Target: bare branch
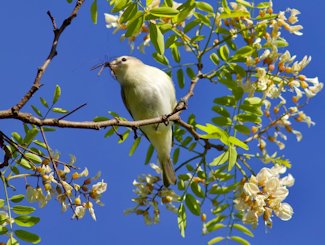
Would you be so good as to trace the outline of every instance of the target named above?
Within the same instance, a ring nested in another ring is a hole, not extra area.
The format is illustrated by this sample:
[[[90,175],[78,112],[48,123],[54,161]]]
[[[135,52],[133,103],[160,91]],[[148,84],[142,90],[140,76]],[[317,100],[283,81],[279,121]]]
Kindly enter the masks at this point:
[[[54,18],[48,10],[48,14],[51,20],[54,30],[53,29],[54,35],[54,39],[53,39],[51,48],[50,52],[48,56],[41,67],[39,67],[35,78],[33,84],[29,90],[17,104],[11,108],[11,110],[13,114],[17,114],[24,106],[30,99],[38,89],[42,86],[40,82],[43,75],[48,66],[52,60],[57,54],[57,46],[61,35],[65,28],[71,24],[72,20],[76,17],[79,10],[85,0],[78,0],[72,12],[69,17],[65,19],[59,29],[56,26],[56,24]]]

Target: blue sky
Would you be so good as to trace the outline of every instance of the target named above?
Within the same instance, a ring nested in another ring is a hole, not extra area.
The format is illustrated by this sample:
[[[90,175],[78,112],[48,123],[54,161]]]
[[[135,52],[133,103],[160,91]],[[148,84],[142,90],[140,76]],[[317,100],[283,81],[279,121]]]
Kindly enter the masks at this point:
[[[93,175],[100,169],[109,187],[102,199],[106,206],[96,208],[97,222],[92,221],[88,216],[79,221],[71,220],[71,212],[61,213],[59,205],[53,201],[45,208],[36,212],[41,217],[41,221],[33,230],[43,238],[41,244],[140,244],[144,245],[177,244],[205,244],[209,237],[201,237],[201,221],[196,216],[189,219],[186,239],[181,238],[177,226],[176,216],[162,211],[160,225],[146,226],[140,216],[123,216],[123,210],[132,206],[132,181],[138,174],[149,171],[148,167],[143,165],[147,143],[143,143],[132,158],[128,156],[131,140],[121,145],[117,145],[117,137],[103,139],[104,131],[95,132],[83,130],[62,129],[53,134],[49,134],[48,139],[53,148],[57,148],[67,158],[69,153],[76,154],[80,168],[87,166]],[[87,102],[87,107],[72,115],[69,120],[89,120],[99,115],[105,115],[107,111],[112,110],[129,117],[120,98],[119,84],[105,72],[98,78],[95,72],[88,71],[90,67],[105,60],[106,55],[112,57],[130,53],[126,42],[120,43],[118,34],[114,35],[104,27],[103,13],[110,11],[106,2],[101,0],[98,25],[93,25],[89,16],[90,1],[86,2],[74,23],[64,32],[58,48],[58,55],[50,65],[42,80],[44,85],[34,99],[36,104],[40,95],[51,98],[55,85],[59,83],[63,91],[60,105],[70,109]],[[325,129],[324,92],[321,92],[305,110],[317,124],[313,128],[301,127],[304,137],[303,142],[297,143],[294,138],[289,139],[285,152],[286,156],[292,160],[293,167],[290,171],[296,179],[296,183],[290,190],[290,194],[287,200],[294,208],[294,217],[287,223],[274,218],[274,228],[266,231],[262,223],[255,231],[255,239],[248,239],[254,244],[325,244],[323,221],[325,217],[322,209],[325,205],[324,186],[323,179],[325,170],[323,157]],[[38,67],[47,56],[52,39],[52,26],[45,12],[50,9],[58,24],[70,13],[72,7],[63,0],[59,1],[50,0],[42,1],[3,1],[0,11],[0,19],[2,35],[0,42],[0,53],[1,109],[6,109],[15,104],[31,85]],[[324,1],[320,0],[306,1],[286,1],[274,0],[275,9],[297,8],[301,11],[300,22],[304,27],[303,36],[289,36],[290,50],[300,58],[307,54],[312,56],[312,62],[304,71],[308,77],[318,76],[323,83],[325,76],[324,61],[325,53],[324,42],[325,34],[323,17]],[[0,128],[6,133],[13,131],[22,131],[20,124],[10,120],[0,120]],[[210,114],[210,108],[205,111],[201,109],[204,101],[194,98],[190,103],[190,108],[201,115]],[[149,64],[157,65],[149,55],[135,54]],[[203,83],[198,89],[197,94],[210,88]],[[178,90],[177,95],[179,99],[185,92]]]

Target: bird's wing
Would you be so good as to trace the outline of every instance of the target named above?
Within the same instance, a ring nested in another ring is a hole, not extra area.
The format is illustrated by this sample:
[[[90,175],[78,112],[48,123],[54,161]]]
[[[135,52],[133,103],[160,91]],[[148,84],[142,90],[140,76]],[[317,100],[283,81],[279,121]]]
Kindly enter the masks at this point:
[[[129,106],[126,99],[123,87],[121,85],[121,96],[124,104],[129,113],[133,119],[134,120],[135,120],[133,115],[132,114],[130,108],[129,110]],[[150,142],[149,138],[147,136],[141,128],[140,129],[143,134],[148,140]]]
[[[123,87],[121,85],[121,96],[124,104],[129,113],[133,119],[134,121],[134,116],[132,114],[129,108],[129,106],[126,99]]]

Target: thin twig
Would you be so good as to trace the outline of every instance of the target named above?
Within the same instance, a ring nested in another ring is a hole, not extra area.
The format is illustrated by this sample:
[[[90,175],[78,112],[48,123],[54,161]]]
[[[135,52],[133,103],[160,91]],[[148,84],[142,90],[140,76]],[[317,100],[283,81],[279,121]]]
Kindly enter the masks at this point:
[[[57,54],[57,46],[61,35],[65,28],[71,24],[72,20],[76,17],[79,10],[85,0],[78,0],[72,12],[69,17],[65,19],[59,29],[57,27],[54,18],[49,11],[47,13],[49,16],[51,20],[54,30],[54,36],[49,54],[45,61],[44,62],[41,67],[39,67],[35,78],[33,84],[29,90],[17,104],[11,108],[11,110],[13,114],[17,114],[37,91],[41,87],[41,83],[40,82],[45,71],[52,60]]]
[[[74,109],[68,113],[57,119],[57,120],[61,120],[67,117],[83,107],[87,105],[87,103],[85,103],[81,105]]]

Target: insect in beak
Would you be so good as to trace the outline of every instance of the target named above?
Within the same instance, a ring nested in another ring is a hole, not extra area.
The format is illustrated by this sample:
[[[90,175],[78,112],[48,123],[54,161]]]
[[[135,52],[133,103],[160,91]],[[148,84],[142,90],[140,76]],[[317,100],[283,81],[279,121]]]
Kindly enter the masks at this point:
[[[104,69],[105,67],[109,67],[111,69],[110,63],[108,62],[103,62],[105,63],[101,63],[96,65],[91,68],[91,70],[95,70],[99,68],[100,68],[100,69],[97,75],[100,76],[100,75]]]

